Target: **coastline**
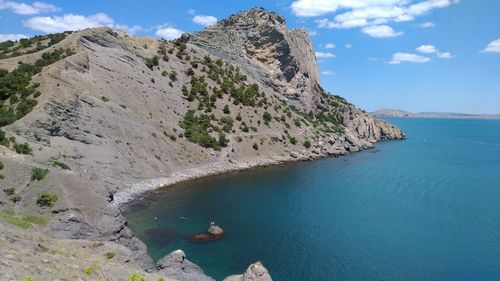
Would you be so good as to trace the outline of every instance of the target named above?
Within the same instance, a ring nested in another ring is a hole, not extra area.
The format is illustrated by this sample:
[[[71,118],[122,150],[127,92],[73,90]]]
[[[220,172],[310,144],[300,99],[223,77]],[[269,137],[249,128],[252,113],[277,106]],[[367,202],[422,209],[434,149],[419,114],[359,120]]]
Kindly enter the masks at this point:
[[[256,160],[251,160],[236,162],[227,161],[223,162],[217,162],[199,167],[182,170],[173,173],[171,176],[151,179],[129,185],[127,188],[116,193],[113,198],[112,204],[117,207],[122,208],[124,204],[134,200],[141,194],[146,192],[155,190],[191,180],[228,173],[229,172],[242,171],[258,167],[262,167],[290,162],[321,159],[330,156],[328,155],[313,155],[312,153],[309,155],[299,154],[293,154],[297,157],[289,156],[278,156]],[[336,155],[330,155],[337,158],[340,154]]]
[[[298,151],[291,151],[289,155],[285,156],[274,156],[266,158],[241,161],[236,162],[232,160],[221,161],[198,167],[181,170],[173,173],[169,176],[157,178],[147,179],[143,181],[131,184],[114,194],[111,204],[121,209],[126,204],[136,199],[141,194],[174,185],[179,183],[206,177],[224,174],[224,173],[248,170],[254,168],[281,164],[289,162],[293,162],[324,159],[330,157],[337,157],[374,148],[374,144],[383,141],[389,141],[392,139],[382,139],[368,146],[353,146],[350,151],[336,151],[336,153],[329,153],[325,151],[308,150]]]

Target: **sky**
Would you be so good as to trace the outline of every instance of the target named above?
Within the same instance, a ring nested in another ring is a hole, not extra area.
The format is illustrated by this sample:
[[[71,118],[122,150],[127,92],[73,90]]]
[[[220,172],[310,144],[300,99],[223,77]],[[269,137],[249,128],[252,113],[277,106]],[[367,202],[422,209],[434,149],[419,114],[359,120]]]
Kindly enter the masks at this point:
[[[344,97],[361,108],[371,111],[381,108],[392,108],[418,112],[431,111],[473,113],[500,113],[500,0],[288,0],[268,1],[218,0],[205,1],[187,0],[177,1],[157,0],[140,1],[132,0],[84,0],[12,1],[0,0],[0,41],[14,40],[35,35],[82,29],[89,27],[108,26],[127,30],[132,35],[174,39],[184,32],[193,32],[204,28],[237,12],[254,7],[261,7],[286,16],[287,28],[303,28],[308,31],[315,49],[321,74],[321,82],[326,90]]]

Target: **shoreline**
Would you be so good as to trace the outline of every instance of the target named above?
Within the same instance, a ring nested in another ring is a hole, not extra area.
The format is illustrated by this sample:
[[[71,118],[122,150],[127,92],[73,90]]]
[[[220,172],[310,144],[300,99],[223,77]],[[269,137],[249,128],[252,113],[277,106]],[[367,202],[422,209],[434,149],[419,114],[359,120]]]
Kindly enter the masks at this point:
[[[147,192],[156,190],[174,185],[180,183],[205,177],[220,175],[225,173],[249,170],[253,168],[263,167],[282,164],[289,162],[307,161],[311,160],[313,161],[326,158],[344,156],[355,152],[359,152],[374,148],[374,144],[383,141],[389,141],[392,139],[381,139],[367,147],[359,146],[355,149],[351,151],[339,152],[334,154],[330,154],[320,151],[291,151],[289,155],[285,156],[276,156],[255,160],[249,160],[236,162],[230,161],[216,162],[199,167],[186,169],[175,172],[169,176],[149,179],[139,182],[131,184],[127,187],[115,193],[111,204],[122,210],[126,204],[138,198],[139,195]]]
[[[309,155],[297,155],[297,157],[287,156],[278,156],[256,160],[251,160],[236,162],[224,161],[226,162],[217,162],[199,167],[186,169],[175,172],[170,176],[150,179],[129,185],[127,188],[116,193],[113,198],[112,204],[122,210],[124,205],[136,199],[141,194],[170,186],[191,180],[232,172],[248,170],[252,168],[269,166],[273,165],[277,165],[288,162],[293,162],[309,160],[315,160],[327,157],[329,155],[313,155],[312,153]],[[333,157],[337,157],[341,155],[330,155]]]

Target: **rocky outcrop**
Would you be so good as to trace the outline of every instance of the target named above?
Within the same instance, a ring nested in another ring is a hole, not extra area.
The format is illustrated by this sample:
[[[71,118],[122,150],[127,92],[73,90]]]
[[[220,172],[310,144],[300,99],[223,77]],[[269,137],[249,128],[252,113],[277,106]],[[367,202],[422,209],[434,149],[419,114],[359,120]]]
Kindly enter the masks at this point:
[[[257,262],[249,266],[245,272],[241,275],[236,275],[230,276],[224,279],[224,281],[272,281],[272,279],[266,268],[264,267],[260,261]]]
[[[210,53],[239,66],[244,69],[264,84],[271,86],[275,91],[288,98],[293,104],[304,109],[308,112],[316,109],[312,95],[307,94],[312,92],[314,85],[319,84],[320,78],[315,54],[307,32],[301,29],[288,30],[283,16],[265,10],[261,8],[254,8],[234,15],[200,32],[196,32],[189,37],[189,42],[206,50]]]
[[[181,281],[214,281],[214,279],[205,275],[203,271],[200,267],[186,259],[185,253],[181,250],[176,250],[158,261],[157,264],[157,268],[167,277],[175,279]]]

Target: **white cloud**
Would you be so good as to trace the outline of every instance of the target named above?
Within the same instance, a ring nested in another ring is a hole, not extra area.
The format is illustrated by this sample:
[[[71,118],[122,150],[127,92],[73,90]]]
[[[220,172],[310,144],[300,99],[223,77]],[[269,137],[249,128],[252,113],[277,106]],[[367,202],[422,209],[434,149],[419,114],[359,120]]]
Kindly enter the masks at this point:
[[[319,33],[316,31],[311,30],[307,30],[307,32],[310,37],[315,36]]]
[[[114,28],[123,30],[127,32],[127,34],[131,35],[135,35],[138,32],[143,30],[143,27],[139,25],[135,25],[131,27],[130,27],[126,25],[125,25],[118,24],[114,25]]]
[[[188,9],[187,12],[188,14],[193,15],[195,14],[195,10],[193,9]]]
[[[22,15],[31,15],[59,11],[60,8],[48,3],[40,2],[35,2],[31,5],[12,1],[6,1],[0,0],[0,10],[8,9],[17,14]]]
[[[418,26],[421,28],[431,28],[435,27],[435,24],[432,22],[426,22],[422,23]]]
[[[184,31],[171,27],[167,25],[163,25],[165,26],[159,26],[156,32],[155,33],[156,36],[169,40],[171,40],[176,39],[180,37]]]
[[[486,53],[486,52],[493,53],[500,53],[500,38],[489,43],[486,48],[481,51],[481,52]]]
[[[430,58],[410,53],[396,52],[398,53],[393,54],[392,60],[388,63],[391,64],[399,64],[402,62],[422,63],[430,62]]]
[[[323,58],[321,59],[330,58],[335,58],[336,56],[335,54],[326,52],[317,52],[315,53],[317,58]]]
[[[450,59],[454,57],[450,52],[438,52],[437,55],[438,58],[443,59]]]
[[[24,22],[24,25],[34,30],[40,31],[48,33],[54,33],[72,30],[81,30],[87,28],[91,28],[103,26],[113,27],[113,19],[107,15],[103,13],[99,13],[93,15],[87,16],[70,14],[66,14],[62,16],[34,17]]]
[[[385,25],[376,25],[372,26],[367,26],[363,28],[362,27],[362,32],[372,37],[381,38],[395,37],[400,36],[404,34],[402,31],[398,32],[394,31],[394,29],[389,26]]]
[[[417,51],[421,53],[428,54],[436,53],[436,56],[441,59],[450,59],[454,57],[450,52],[441,52],[433,45],[421,45],[420,47],[416,48]]]
[[[332,13],[337,13],[332,19],[325,18],[316,20],[317,26],[321,28],[361,28],[369,26],[386,26],[391,22],[402,22],[415,20],[416,17],[428,14],[434,9],[447,7],[450,5],[458,2],[458,0],[419,0],[419,2],[406,0],[307,0],[295,0],[291,5],[292,12],[297,16],[302,17],[316,17]],[[420,25],[425,28],[433,27],[434,23],[428,22]],[[389,33],[391,36],[377,36],[380,37],[393,37],[403,34],[402,33]]]
[[[204,26],[209,26],[213,25],[217,23],[217,18],[212,16],[206,15],[197,15],[192,18],[194,23]]]
[[[346,48],[352,48],[352,44],[348,43],[343,46]]]
[[[333,71],[327,70],[329,71],[325,71],[321,72],[322,75],[333,76],[334,76],[337,74]]]
[[[336,47],[333,43],[327,43],[325,46],[326,49],[332,49]]]
[[[436,47],[432,45],[421,45],[420,47],[416,48],[416,50],[422,53],[436,53],[437,51]]]
[[[27,36],[23,34],[0,34],[0,42],[11,41],[17,41],[23,38],[27,38]]]

